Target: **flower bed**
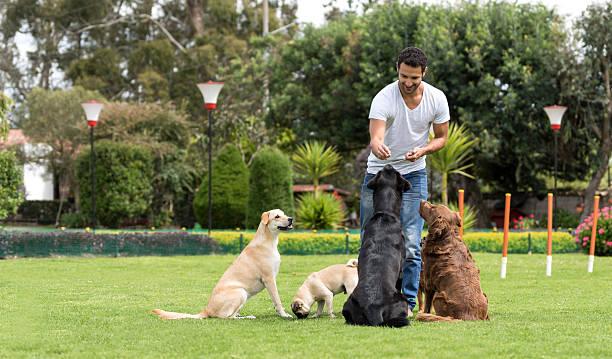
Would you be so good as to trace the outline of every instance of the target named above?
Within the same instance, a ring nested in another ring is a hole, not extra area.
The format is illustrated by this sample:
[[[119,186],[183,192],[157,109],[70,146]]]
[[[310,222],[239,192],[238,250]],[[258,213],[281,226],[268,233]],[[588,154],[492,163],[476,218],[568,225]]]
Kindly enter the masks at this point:
[[[612,208],[608,207],[601,208],[597,224],[597,228],[595,244],[595,255],[600,256],[612,256]],[[585,253],[589,253],[590,247],[593,224],[593,216],[591,215],[584,220],[576,229],[574,232],[575,235],[574,240],[577,244]]]

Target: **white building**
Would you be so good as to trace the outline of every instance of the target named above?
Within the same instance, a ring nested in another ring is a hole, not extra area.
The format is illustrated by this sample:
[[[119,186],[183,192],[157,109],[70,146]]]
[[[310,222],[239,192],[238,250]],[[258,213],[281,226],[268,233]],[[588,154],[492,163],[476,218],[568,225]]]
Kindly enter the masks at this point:
[[[23,164],[22,168],[23,180],[23,187],[26,200],[54,200],[54,190],[53,175],[48,171],[47,166],[32,162]],[[23,131],[19,129],[11,129],[7,141],[0,140],[0,148],[12,146],[20,146],[24,153],[28,156],[39,154],[49,151],[49,147],[43,144],[34,144],[24,136]]]

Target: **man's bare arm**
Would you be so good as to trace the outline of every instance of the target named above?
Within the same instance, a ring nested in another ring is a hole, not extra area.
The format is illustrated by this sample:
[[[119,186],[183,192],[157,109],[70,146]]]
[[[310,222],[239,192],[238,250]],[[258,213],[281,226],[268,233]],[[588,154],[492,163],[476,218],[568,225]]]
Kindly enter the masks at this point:
[[[406,159],[413,162],[419,158],[425,155],[433,153],[439,150],[444,147],[447,141],[447,138],[449,126],[449,121],[441,124],[433,124],[434,137],[426,146],[422,147],[416,147],[411,151],[405,155]]]
[[[371,141],[370,143],[373,154],[378,158],[382,160],[388,159],[391,155],[390,151],[384,143],[384,138],[386,127],[386,121],[372,118],[370,120],[370,124],[369,128]]]

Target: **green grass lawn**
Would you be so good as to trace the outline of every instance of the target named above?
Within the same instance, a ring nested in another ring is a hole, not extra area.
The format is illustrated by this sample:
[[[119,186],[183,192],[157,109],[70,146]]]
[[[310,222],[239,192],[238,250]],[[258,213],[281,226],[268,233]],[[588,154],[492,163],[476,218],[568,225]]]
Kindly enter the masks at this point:
[[[507,279],[500,279],[500,255],[473,253],[474,258],[481,271],[482,286],[489,298],[491,322],[414,323],[409,327],[398,329],[347,326],[342,319],[284,319],[277,316],[265,290],[248,301],[240,314],[258,316],[255,320],[227,320],[219,319],[163,321],[149,311],[154,308],[198,314],[203,309],[216,282],[235,257],[229,256],[94,258],[21,259],[0,261],[0,358],[36,357],[109,358],[369,358],[398,357],[423,358],[612,358],[612,258],[596,258],[594,273],[587,274],[587,256],[579,254],[554,255],[552,277],[545,277],[545,255],[511,255],[508,262]],[[325,256],[284,256],[277,281],[282,302],[288,313],[293,296],[308,274],[332,264],[346,262],[349,257],[343,255]],[[334,312],[340,311],[347,295],[339,294],[334,301]]]

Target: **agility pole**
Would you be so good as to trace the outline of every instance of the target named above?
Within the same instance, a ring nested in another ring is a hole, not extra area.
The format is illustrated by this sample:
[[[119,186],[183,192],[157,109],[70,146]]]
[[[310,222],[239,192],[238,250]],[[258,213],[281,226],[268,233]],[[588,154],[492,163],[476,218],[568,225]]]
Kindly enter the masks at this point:
[[[505,203],[504,224],[503,247],[502,251],[501,274],[502,279],[506,278],[507,257],[508,237],[509,228],[510,206],[511,194],[506,192],[505,197]]]
[[[458,209],[461,220],[460,226],[459,230],[460,238],[463,242],[463,235],[464,215],[464,191],[465,190],[462,189],[458,190]]]
[[[546,276],[551,276],[552,258],[552,237],[553,215],[553,194],[548,192],[548,218],[547,227],[548,231],[547,244],[546,270]]]
[[[594,200],[593,223],[591,237],[588,266],[588,273],[592,273],[593,271],[594,258],[595,244],[597,229],[597,224],[599,213],[599,201],[600,197],[595,195]]]

